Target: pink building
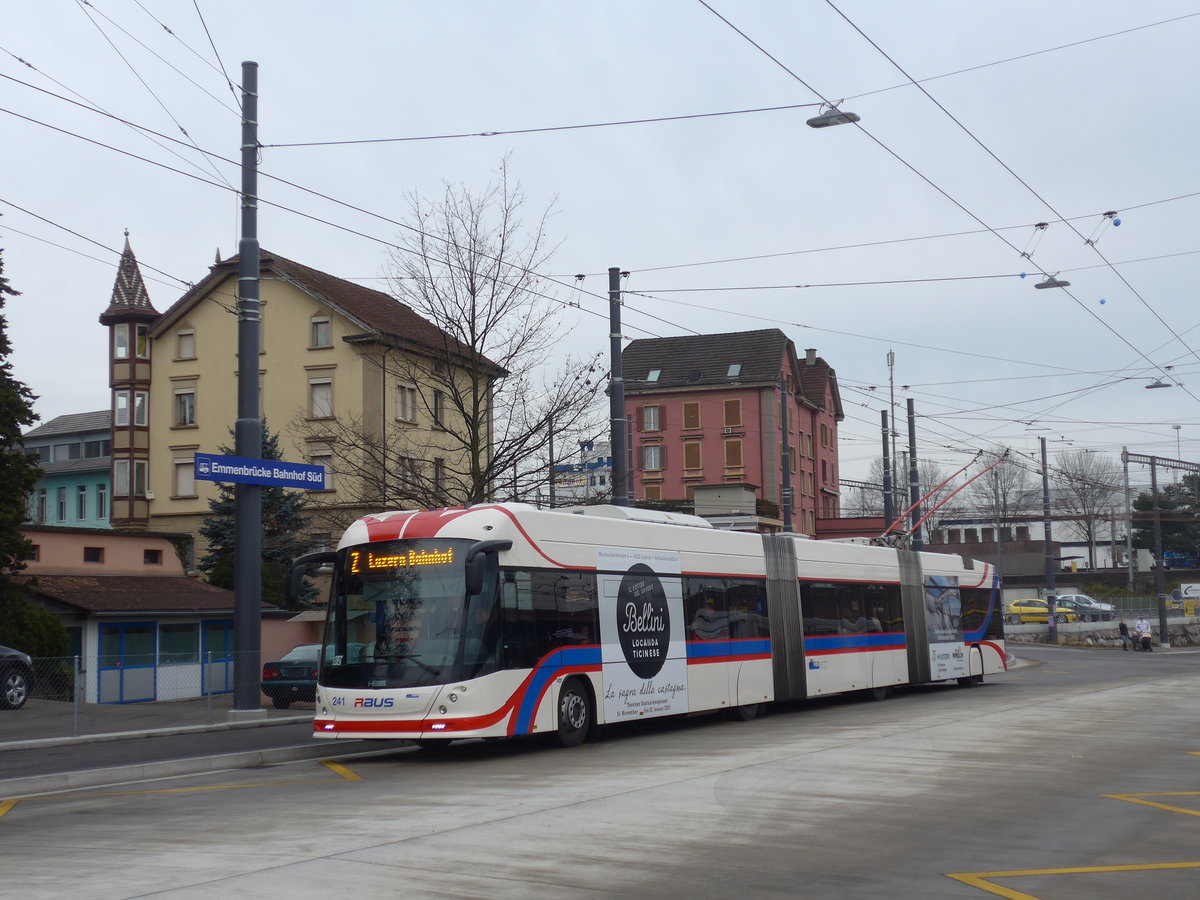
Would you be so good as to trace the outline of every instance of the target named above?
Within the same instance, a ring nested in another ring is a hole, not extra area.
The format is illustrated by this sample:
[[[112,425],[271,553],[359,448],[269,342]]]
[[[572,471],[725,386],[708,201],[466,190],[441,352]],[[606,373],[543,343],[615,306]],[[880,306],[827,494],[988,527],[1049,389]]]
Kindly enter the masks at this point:
[[[739,483],[755,485],[764,515],[774,506],[782,517],[782,455],[785,443],[781,422],[781,390],[785,391],[794,530],[816,535],[817,519],[837,517],[840,512],[838,478],[838,424],[844,417],[834,370],[811,349],[799,359],[793,342],[778,328],[757,331],[635,340],[625,349],[622,359],[627,414],[632,420],[634,499],[691,501],[696,486]]]

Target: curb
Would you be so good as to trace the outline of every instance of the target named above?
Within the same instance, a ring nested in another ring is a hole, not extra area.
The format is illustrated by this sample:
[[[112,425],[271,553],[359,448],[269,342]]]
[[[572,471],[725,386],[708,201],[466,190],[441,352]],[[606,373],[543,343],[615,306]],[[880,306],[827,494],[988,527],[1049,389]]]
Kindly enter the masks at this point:
[[[121,732],[114,732],[0,742],[0,754],[9,750],[26,750],[86,743],[98,743],[161,736],[252,728],[292,724],[313,720],[313,715],[307,715],[256,720],[247,720],[208,724],[185,725]]]
[[[136,764],[107,768],[66,772],[4,780],[0,780],[0,799],[18,799],[41,794],[117,785],[135,781],[193,775],[312,759],[329,759],[347,756],[361,756],[364,752],[385,753],[393,752],[410,742],[402,741],[381,749],[377,741],[356,741],[334,746],[299,746]],[[362,750],[354,749],[361,744]]]

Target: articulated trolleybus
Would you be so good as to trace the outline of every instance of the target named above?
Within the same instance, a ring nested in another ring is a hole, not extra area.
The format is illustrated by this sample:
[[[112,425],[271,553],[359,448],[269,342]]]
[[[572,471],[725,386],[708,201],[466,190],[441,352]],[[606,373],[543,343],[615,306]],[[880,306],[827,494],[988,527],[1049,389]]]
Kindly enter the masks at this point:
[[[336,550],[304,556],[292,567],[292,590],[308,565],[332,563],[334,570],[316,698],[315,737],[413,739],[432,749],[455,739],[553,733],[568,747],[581,743],[595,725],[717,710],[748,720],[767,702],[866,690],[881,700],[896,686],[951,680],[970,686],[1007,667],[994,568],[954,556],[780,534],[759,535],[718,530],[698,517],[606,506],[547,511],[520,504],[491,504],[463,508],[385,513],[363,517],[347,529]]]

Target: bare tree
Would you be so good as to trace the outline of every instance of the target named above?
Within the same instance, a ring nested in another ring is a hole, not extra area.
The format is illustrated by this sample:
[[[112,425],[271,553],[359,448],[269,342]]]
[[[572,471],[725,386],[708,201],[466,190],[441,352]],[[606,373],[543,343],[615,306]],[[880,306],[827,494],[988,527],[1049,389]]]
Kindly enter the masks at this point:
[[[330,443],[338,487],[338,507],[410,508],[481,502],[519,477],[522,482],[549,478],[551,429],[556,447],[569,448],[577,435],[595,433],[603,415],[596,398],[605,383],[598,356],[585,361],[554,353],[566,330],[559,317],[564,305],[551,298],[538,271],[547,261],[546,212],[526,231],[519,215],[524,202],[519,186],[510,181],[506,159],[496,182],[477,194],[464,185],[447,184],[439,201],[411,196],[410,227],[402,232],[388,264],[391,293],[435,326],[424,334],[378,348],[372,357],[380,367],[384,394],[396,390],[398,408],[409,404],[426,429],[371,414],[338,420],[335,439]]]
[[[1066,452],[1059,457],[1051,474],[1056,487],[1053,506],[1058,517],[1066,520],[1068,527],[1088,544],[1089,568],[1095,568],[1095,548],[1100,526],[1115,517],[1122,495],[1122,471],[1119,464],[1107,457],[1084,450]]]
[[[1040,513],[1040,490],[1034,483],[1029,467],[1010,453],[1006,453],[996,465],[971,484],[967,489],[966,503],[978,518],[993,522],[999,528],[1009,527],[1015,522],[1025,520],[1030,513]],[[993,454],[990,459],[985,458],[983,465],[989,465],[997,460]]]

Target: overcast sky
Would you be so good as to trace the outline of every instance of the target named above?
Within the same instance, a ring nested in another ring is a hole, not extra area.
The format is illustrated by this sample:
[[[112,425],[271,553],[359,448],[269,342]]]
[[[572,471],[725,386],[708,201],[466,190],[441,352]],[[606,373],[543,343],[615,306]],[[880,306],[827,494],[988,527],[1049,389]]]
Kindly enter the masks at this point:
[[[879,411],[890,404],[887,353],[893,349],[895,410],[915,400],[921,454],[955,467],[1002,443],[1031,454],[1046,435],[1052,455],[1071,449],[1160,454],[1194,459],[1200,447],[1200,335],[1197,135],[1200,130],[1200,2],[880,0],[608,0],[604,2],[311,2],[307,0],[47,0],[4,3],[0,18],[0,242],[9,283],[23,294],[6,305],[16,373],[37,395],[41,419],[107,407],[105,332],[96,320],[110,296],[126,228],[158,310],[165,310],[222,255],[237,249],[238,177],[239,107],[226,79],[240,85],[242,60],[259,62],[262,248],[383,290],[388,251],[413,193],[436,198],[445,180],[482,190],[506,156],[525,193],[530,223],[553,204],[547,232],[559,247],[544,272],[564,308],[563,347],[581,356],[607,350],[607,268],[627,269],[626,338],[781,327],[801,351],[812,346],[837,370],[847,417],[841,431],[842,477],[865,478],[879,443]],[[804,124],[823,101],[839,101],[862,122],[815,131]],[[76,104],[84,103],[225,159],[145,134]],[[468,137],[297,147],[270,145],[446,135]],[[1071,286],[1039,290],[1034,285],[1055,274]]]

